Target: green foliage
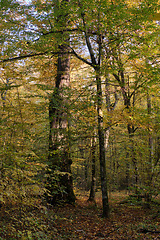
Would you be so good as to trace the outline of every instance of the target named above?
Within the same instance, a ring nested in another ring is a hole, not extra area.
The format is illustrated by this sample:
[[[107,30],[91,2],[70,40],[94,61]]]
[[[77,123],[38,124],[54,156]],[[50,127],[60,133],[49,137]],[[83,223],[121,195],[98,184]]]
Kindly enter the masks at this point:
[[[45,189],[38,180],[37,177],[37,173],[45,169],[45,165],[44,164],[40,164],[33,162],[28,162],[23,159],[23,162],[22,159],[18,161],[16,157],[16,165],[11,165],[11,167],[3,166],[1,169],[0,191],[1,192],[0,199],[0,204],[5,206],[4,207],[8,205],[17,205],[22,204],[27,207],[28,206],[34,206],[36,205],[37,197],[44,195]]]
[[[0,166],[1,170],[0,181],[0,204],[7,212],[9,207],[21,209],[22,213],[28,208],[36,207],[44,192],[50,198],[52,194],[56,196],[66,194],[66,189],[60,185],[60,180],[66,173],[58,169],[53,172],[45,166],[48,162],[48,140],[49,130],[48,107],[48,96],[52,95],[55,84],[57,53],[57,45],[62,46],[70,33],[70,51],[73,56],[71,60],[75,67],[71,81],[72,90],[66,89],[64,94],[68,103],[64,106],[58,106],[59,110],[66,108],[70,111],[68,115],[70,126],[65,133],[70,141],[71,155],[73,159],[73,169],[75,185],[84,189],[90,187],[91,175],[91,137],[98,139],[96,110],[97,102],[95,79],[95,74],[91,68],[96,66],[91,61],[95,58],[95,63],[101,56],[100,73],[102,80],[102,96],[103,102],[102,107],[104,122],[104,130],[110,128],[110,137],[106,152],[108,178],[110,190],[119,189],[130,189],[141,195],[149,194],[153,198],[159,194],[160,181],[159,172],[160,168],[159,151],[159,61],[159,25],[154,21],[150,21],[150,16],[154,15],[158,8],[157,1],[121,1],[117,0],[113,1],[104,0],[98,1],[70,1],[56,8],[51,1],[34,1],[26,3],[13,1],[1,1],[1,46],[0,91],[1,95],[0,108],[0,129],[1,133],[0,146]],[[45,239],[44,229],[47,225],[43,226],[30,216],[27,221],[31,223],[31,227],[25,231],[22,227],[18,232],[15,239]],[[114,104],[115,92],[119,98],[115,111],[108,111],[106,101],[105,77],[108,77],[108,89],[110,96],[111,104]],[[96,169],[97,189],[100,188],[98,160],[99,156],[99,150],[96,146]],[[146,96],[148,93],[151,97],[152,104],[150,113],[148,113]],[[13,231],[12,240],[16,232],[17,225],[13,230],[9,225],[7,230],[3,227],[2,231],[5,237],[6,231]],[[65,35],[60,33],[65,32],[66,12],[69,17],[69,25]],[[130,137],[127,131],[128,126],[135,130]],[[49,191],[44,187],[44,179],[49,179],[46,186]],[[64,17],[57,21],[57,17],[63,14]],[[26,223],[26,215],[16,219],[22,218]],[[86,50],[86,46],[90,52],[90,57]],[[8,58],[15,61],[7,62]],[[44,178],[46,168],[48,172]],[[80,64],[83,62],[88,65]],[[58,149],[55,155],[59,153]]]
[[[50,204],[56,203],[57,204],[62,204],[64,203],[63,200],[58,200],[57,202],[57,199],[63,199],[63,195],[66,194],[66,190],[65,186],[61,184],[61,177],[65,175],[67,173],[65,172],[61,172],[60,170],[56,170],[48,169],[46,175],[45,174],[46,180],[45,186],[48,191],[47,191],[45,195],[47,200]]]

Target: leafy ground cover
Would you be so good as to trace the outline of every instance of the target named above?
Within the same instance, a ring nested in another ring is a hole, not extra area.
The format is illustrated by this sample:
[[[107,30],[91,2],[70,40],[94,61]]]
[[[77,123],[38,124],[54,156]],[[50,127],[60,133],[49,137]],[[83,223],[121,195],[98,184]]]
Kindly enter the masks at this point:
[[[15,207],[1,208],[0,219],[0,240],[20,239],[24,240],[41,239],[52,239],[58,240],[63,239],[67,240],[82,239],[86,240],[95,239],[108,239],[117,240],[121,239],[125,240],[136,239],[153,239],[157,240],[160,239],[160,205],[154,204],[151,209],[146,209],[142,204],[138,204],[130,201],[125,200],[129,197],[123,192],[115,192],[110,197],[110,202],[111,208],[110,219],[101,218],[101,199],[98,193],[96,197],[96,204],[87,201],[87,195],[81,193],[77,198],[76,204],[74,206],[70,205],[53,207],[49,206],[44,206],[40,203],[31,210],[24,207]]]

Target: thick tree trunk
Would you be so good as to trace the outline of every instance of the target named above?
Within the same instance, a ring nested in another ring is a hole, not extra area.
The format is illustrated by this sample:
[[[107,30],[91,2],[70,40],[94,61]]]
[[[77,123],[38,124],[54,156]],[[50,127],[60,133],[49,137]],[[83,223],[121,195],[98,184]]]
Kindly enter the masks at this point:
[[[49,179],[49,183],[48,188],[50,192],[49,202],[53,204],[61,200],[66,202],[73,203],[75,200],[75,196],[73,190],[72,178],[71,171],[71,166],[72,162],[70,157],[69,148],[69,136],[68,117],[68,113],[67,90],[70,84],[70,58],[68,53],[69,36],[62,31],[61,35],[61,39],[64,39],[64,43],[58,46],[58,50],[59,52],[57,60],[57,73],[55,87],[54,91],[50,99],[49,112],[50,129],[49,140],[49,162],[51,171]],[[58,20],[58,24],[63,22],[63,27],[64,29],[67,19],[67,14],[64,13],[64,18],[62,19],[63,16],[60,16],[61,20]],[[61,2],[62,6],[69,1],[64,0]]]
[[[58,58],[56,85],[55,90],[50,101],[49,114],[50,124],[49,147],[49,159],[50,167],[54,173],[53,177],[55,177],[55,181],[51,184],[51,198],[52,203],[56,202],[60,200],[71,202],[75,202],[75,197],[73,192],[73,188],[71,172],[71,166],[72,162],[70,158],[69,149],[68,129],[68,125],[67,100],[66,102],[64,91],[66,91],[66,87],[69,87],[69,56],[62,53]],[[56,194],[52,194],[53,192]],[[55,174],[56,171],[56,176]]]

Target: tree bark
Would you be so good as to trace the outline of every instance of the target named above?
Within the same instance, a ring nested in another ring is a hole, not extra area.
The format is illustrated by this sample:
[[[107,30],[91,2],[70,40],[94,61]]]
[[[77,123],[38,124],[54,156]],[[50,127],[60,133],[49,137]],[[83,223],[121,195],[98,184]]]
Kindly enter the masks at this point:
[[[99,10],[98,17],[97,35],[98,49],[98,54],[95,54],[95,53],[92,46],[91,41],[89,34],[87,25],[85,19],[85,15],[86,13],[84,12],[82,7],[83,3],[79,1],[79,7],[81,11],[81,14],[83,26],[85,40],[88,51],[90,55],[90,60],[92,61],[89,61],[81,57],[72,49],[72,53],[79,59],[81,60],[93,68],[95,72],[96,76],[97,96],[97,116],[98,120],[97,127],[98,131],[99,147],[99,157],[100,165],[101,185],[102,193],[103,213],[103,217],[109,217],[109,205],[108,198],[106,169],[105,148],[104,128],[103,126],[102,105],[103,100],[102,93],[101,72],[100,74],[102,51],[102,41],[103,41],[101,32],[100,21],[101,14]]]
[[[135,102],[135,91],[133,91],[131,95],[129,85],[129,78],[127,83],[125,83],[125,79],[123,70],[120,69],[119,71],[119,75],[117,74],[113,74],[118,83],[121,88],[122,95],[123,97],[124,106],[125,108],[128,112],[128,114],[131,113],[131,104],[134,108]],[[127,126],[128,133],[130,144],[131,159],[134,167],[135,181],[134,186],[135,184],[135,193],[138,194],[138,171],[136,155],[135,148],[134,138],[134,134],[137,128],[135,128],[135,127],[132,123],[128,123]],[[131,102],[131,98],[133,97],[133,102],[132,104]],[[128,89],[127,91],[127,87],[126,84],[128,84]]]
[[[151,100],[151,98],[148,92],[147,93],[147,103],[148,119],[149,117],[148,124],[148,131],[149,135],[148,142],[149,153],[147,165],[147,178],[146,185],[149,187],[151,187],[152,181],[152,176],[153,178],[152,171],[153,155],[153,140],[150,129],[150,119],[152,107]],[[149,208],[150,208],[151,197],[152,197],[149,191],[148,190],[145,194],[146,207]]]
[[[57,60],[57,73],[54,91],[50,99],[49,110],[50,131],[49,136],[49,158],[48,156],[51,172],[49,183],[49,187],[50,193],[49,202],[53,204],[61,200],[66,202],[73,203],[75,200],[75,196],[73,191],[73,187],[71,171],[71,166],[72,162],[70,156],[69,148],[70,144],[69,134],[68,111],[68,106],[67,98],[66,94],[70,84],[70,58],[68,53],[69,35],[62,31],[61,36],[58,36],[62,39],[64,39],[64,43],[58,46],[58,52],[59,52]],[[60,22],[60,26],[63,21],[63,30],[67,25],[67,15],[64,11],[64,16],[60,15],[60,21],[58,19],[58,23]],[[67,0],[61,1],[62,7],[69,2]]]
[[[95,152],[96,148],[95,138],[93,136],[91,146],[91,152],[92,168],[92,178],[91,182],[90,195],[88,201],[95,202],[95,190],[96,178],[95,173],[96,173],[95,169],[96,170],[95,166],[95,162],[96,158],[95,156],[96,150]]]
[[[100,167],[101,185],[102,195],[103,213],[103,217],[109,217],[109,205],[108,198],[107,179],[106,168],[105,149],[105,144],[104,133],[103,124],[102,105],[102,94],[101,79],[99,69],[96,73],[97,92],[97,108],[98,124],[98,128],[99,146],[99,151],[100,157],[99,155],[100,163]]]

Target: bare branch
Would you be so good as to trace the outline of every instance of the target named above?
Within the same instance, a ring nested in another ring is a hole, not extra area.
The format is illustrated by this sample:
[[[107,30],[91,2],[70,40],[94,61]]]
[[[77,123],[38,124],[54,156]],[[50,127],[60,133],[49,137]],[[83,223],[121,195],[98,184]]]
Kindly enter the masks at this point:
[[[43,56],[48,54],[51,53],[52,55],[56,54],[55,55],[59,53],[57,52],[52,53],[54,52],[49,52],[45,51],[47,52],[37,53],[33,53],[26,55],[19,56],[6,59],[4,59],[0,60],[0,63],[10,62],[18,60],[26,59],[27,58],[39,56]]]
[[[85,59],[78,55],[72,47],[69,48],[73,51],[71,53],[77,57],[75,58],[77,58],[82,61],[88,65],[89,65],[94,68],[95,67],[94,64],[93,64]]]
[[[44,33],[42,33],[42,36],[45,36],[51,34],[60,33],[69,32],[73,32],[78,31],[78,28],[68,29],[70,28],[66,29],[68,28],[60,30],[52,30],[48,32]]]

